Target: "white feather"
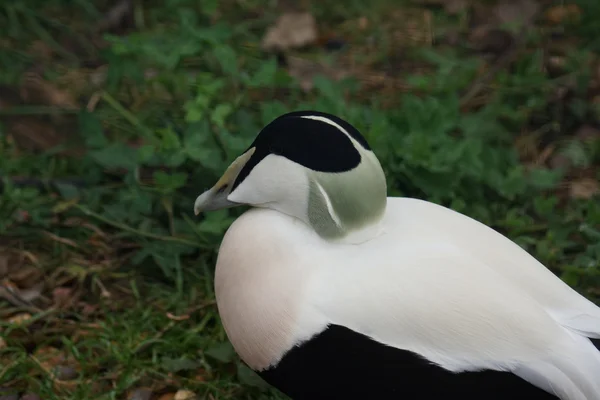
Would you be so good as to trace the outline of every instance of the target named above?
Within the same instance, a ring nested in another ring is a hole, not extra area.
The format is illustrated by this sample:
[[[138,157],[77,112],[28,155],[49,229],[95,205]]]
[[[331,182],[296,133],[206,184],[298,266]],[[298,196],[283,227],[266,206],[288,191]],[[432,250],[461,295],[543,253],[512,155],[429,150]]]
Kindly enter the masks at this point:
[[[327,323],[341,324],[389,345],[414,351],[452,372],[491,369],[509,371],[563,399],[600,400],[600,354],[582,333],[592,336],[600,335],[600,310],[565,284],[518,246],[484,225],[448,209],[419,200],[389,197],[383,222],[384,234],[359,245],[333,245],[321,239],[306,225],[294,218],[269,209],[252,209],[236,220],[227,233],[220,250],[216,274],[216,291],[220,314],[229,338],[240,356],[253,368],[262,369],[278,361],[291,346],[321,331]]]

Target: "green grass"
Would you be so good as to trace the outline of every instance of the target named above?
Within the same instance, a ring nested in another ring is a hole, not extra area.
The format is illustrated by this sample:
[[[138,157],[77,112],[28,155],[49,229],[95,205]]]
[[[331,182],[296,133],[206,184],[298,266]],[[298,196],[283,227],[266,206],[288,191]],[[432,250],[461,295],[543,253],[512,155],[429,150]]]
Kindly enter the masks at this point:
[[[5,260],[9,271],[0,278],[24,291],[42,282],[41,294],[28,302],[0,301],[0,326],[5,345],[0,347],[0,388],[38,393],[43,399],[123,399],[136,388],[149,387],[158,395],[186,388],[204,399],[283,399],[238,361],[221,327],[212,289],[212,276],[217,247],[224,232],[241,210],[220,211],[196,218],[192,210],[195,197],[211,185],[254,137],[261,127],[283,112],[308,108],[335,113],[356,125],[368,139],[386,171],[390,196],[418,197],[449,206],[494,227],[524,247],[560,277],[596,302],[600,297],[600,200],[569,195],[570,186],[600,178],[600,140],[580,140],[573,134],[583,125],[600,126],[600,107],[594,102],[600,23],[591,17],[600,11],[594,1],[579,0],[583,19],[561,27],[568,50],[561,71],[550,73],[546,67],[552,28],[542,20],[524,36],[513,62],[502,66],[490,79],[482,79],[484,71],[495,66],[469,47],[466,14],[448,15],[442,10],[355,1],[342,8],[317,2],[310,8],[324,33],[340,35],[348,45],[336,53],[313,46],[293,54],[340,66],[359,65],[349,78],[338,82],[316,75],[313,90],[307,93],[272,57],[260,51],[260,38],[279,13],[276,2],[243,1],[209,2],[188,1],[134,2],[133,28],[123,33],[94,33],[93,26],[107,10],[110,2],[28,0],[0,6],[1,45],[0,58],[0,101],[19,97],[19,88],[29,88],[30,98],[0,107],[0,174],[4,185],[0,197],[0,261]],[[23,79],[25,71],[37,71],[41,80],[62,88],[79,107],[73,108]],[[52,379],[52,367],[73,364],[80,376],[64,383]],[[573,165],[565,169],[552,168],[549,160],[561,153]],[[454,31],[464,36],[455,46],[445,42],[444,36]],[[73,301],[62,308],[55,305],[60,292]],[[33,317],[20,325],[10,318],[25,313]],[[48,141],[52,129],[69,140]],[[472,93],[473,82],[481,82],[481,89]],[[360,29],[360,18],[369,22]]]

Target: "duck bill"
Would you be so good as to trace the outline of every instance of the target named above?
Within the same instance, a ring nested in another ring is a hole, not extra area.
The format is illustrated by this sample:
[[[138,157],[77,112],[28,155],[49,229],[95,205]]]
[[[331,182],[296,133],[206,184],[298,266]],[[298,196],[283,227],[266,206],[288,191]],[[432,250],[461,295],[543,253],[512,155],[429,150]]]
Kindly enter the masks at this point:
[[[253,147],[240,156],[230,165],[222,176],[213,187],[209,189],[197,197],[194,204],[194,214],[197,215],[204,211],[211,211],[239,206],[240,203],[233,202],[228,199],[232,186],[240,172],[254,153],[255,148]]]

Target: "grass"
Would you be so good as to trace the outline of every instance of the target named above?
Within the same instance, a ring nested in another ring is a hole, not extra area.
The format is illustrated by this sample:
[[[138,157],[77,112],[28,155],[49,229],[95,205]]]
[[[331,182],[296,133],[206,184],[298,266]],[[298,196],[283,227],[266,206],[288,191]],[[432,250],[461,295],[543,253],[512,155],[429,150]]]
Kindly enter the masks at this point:
[[[0,388],[21,393],[34,392],[44,399],[116,399],[139,394],[139,388],[150,388],[156,399],[186,388],[204,399],[284,399],[238,361],[220,324],[212,289],[213,264],[220,238],[241,210],[214,212],[196,219],[192,211],[194,198],[213,183],[265,123],[284,112],[306,107],[334,113],[354,123],[365,134],[386,170],[390,195],[424,198],[448,206],[488,224],[513,239],[586,297],[599,301],[600,205],[597,195],[600,159],[600,72],[598,61],[599,8],[594,1],[576,1],[579,18],[551,22],[544,13],[504,49],[485,51],[485,40],[470,38],[471,9],[453,15],[442,8],[352,0],[344,8],[315,2],[307,7],[318,21],[322,43],[289,54],[349,72],[340,82],[327,78],[327,68],[309,74],[310,91],[302,90],[299,68],[290,57],[285,68],[276,57],[260,50],[260,38],[282,10],[281,4],[252,1],[198,2],[184,0],[133,2],[132,12],[116,22],[103,19],[114,2],[29,0],[0,6],[3,45],[0,54],[0,173],[3,183],[0,199],[0,329]],[[57,366],[74,368],[76,378],[58,379]],[[338,51],[325,50],[332,37],[346,44]],[[493,15],[494,2],[486,2],[483,15]],[[544,12],[563,3],[545,2]],[[590,134],[578,136],[584,126]]]

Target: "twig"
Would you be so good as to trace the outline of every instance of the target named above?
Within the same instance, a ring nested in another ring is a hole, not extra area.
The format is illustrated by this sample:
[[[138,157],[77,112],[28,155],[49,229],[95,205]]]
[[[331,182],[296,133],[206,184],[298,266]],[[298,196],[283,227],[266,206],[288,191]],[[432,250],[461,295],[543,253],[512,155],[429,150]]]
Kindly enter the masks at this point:
[[[152,137],[152,131],[141,123],[137,117],[131,112],[124,107],[106,91],[103,91],[99,96],[106,102],[125,119],[134,126],[139,129],[142,134],[148,138]]]
[[[22,310],[33,312],[41,312],[42,310],[37,307],[27,300],[22,298],[19,293],[8,286],[0,284],[0,297],[7,301],[14,306]]]
[[[521,50],[525,47],[526,43],[527,28],[523,27],[515,36],[515,39],[510,47],[500,56],[496,62],[487,72],[476,79],[471,85],[464,95],[460,98],[460,108],[462,109],[468,105],[471,100],[477,96],[484,87],[492,81],[496,74],[510,65]]]
[[[111,220],[97,213],[82,205],[75,205],[73,206],[87,215],[97,219],[107,224],[125,231],[141,236],[162,241],[173,242],[182,244],[203,249],[204,248],[200,243],[186,239],[177,237],[160,235],[142,231],[119,222]]]
[[[169,330],[176,325],[176,321],[171,320],[169,323],[158,332],[150,339],[139,345],[134,349],[133,354],[138,354],[144,351],[145,350],[150,346],[156,342]]]

